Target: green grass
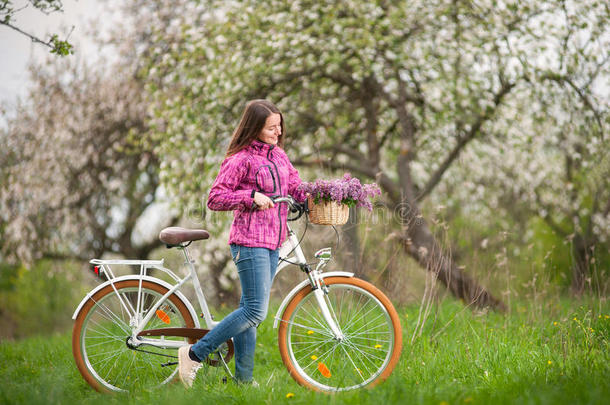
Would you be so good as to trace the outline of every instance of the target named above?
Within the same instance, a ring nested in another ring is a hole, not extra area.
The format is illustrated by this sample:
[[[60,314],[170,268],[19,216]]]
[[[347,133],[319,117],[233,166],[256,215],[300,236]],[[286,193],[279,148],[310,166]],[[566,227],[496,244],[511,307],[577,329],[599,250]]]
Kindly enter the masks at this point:
[[[196,403],[249,404],[268,403],[395,404],[486,404],[497,403],[540,404],[606,403],[610,395],[610,310],[605,301],[585,304],[565,301],[549,303],[536,307],[519,302],[509,314],[471,312],[455,301],[445,300],[426,319],[420,336],[412,339],[416,328],[419,309],[415,307],[402,309],[404,347],[400,363],[388,381],[373,389],[329,395],[312,392],[298,386],[288,375],[279,356],[276,333],[270,318],[260,326],[255,375],[262,387],[256,388],[224,384],[220,380],[221,374],[215,370],[202,374],[196,381],[194,389],[187,391],[178,383],[151,391],[128,395],[109,395],[96,393],[81,378],[72,360],[70,333],[0,343],[0,403],[17,404],[54,404],[79,403],[90,404],[141,403],[192,404]]]

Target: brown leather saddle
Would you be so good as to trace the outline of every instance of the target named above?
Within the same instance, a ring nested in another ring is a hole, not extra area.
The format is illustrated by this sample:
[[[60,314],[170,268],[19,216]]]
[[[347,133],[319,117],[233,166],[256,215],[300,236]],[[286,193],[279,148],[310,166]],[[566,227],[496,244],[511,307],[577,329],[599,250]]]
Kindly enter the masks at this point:
[[[211,236],[208,231],[201,229],[190,229],[179,227],[168,227],[161,230],[159,237],[160,241],[167,245],[169,247],[184,246],[189,244],[194,241],[207,239]]]

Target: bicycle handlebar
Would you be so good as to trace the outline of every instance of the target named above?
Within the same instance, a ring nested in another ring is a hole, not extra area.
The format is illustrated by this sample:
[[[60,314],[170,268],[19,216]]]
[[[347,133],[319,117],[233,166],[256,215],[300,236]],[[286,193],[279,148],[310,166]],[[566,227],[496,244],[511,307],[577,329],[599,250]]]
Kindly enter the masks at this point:
[[[289,195],[285,196],[272,196],[271,199],[274,203],[286,202],[290,204],[291,205],[297,204],[293,197]]]
[[[295,201],[292,196],[289,195],[285,196],[274,196],[270,199],[275,203],[281,203],[283,202],[288,203],[290,211],[293,213],[298,213],[297,217],[292,218],[288,218],[289,221],[293,221],[298,219],[307,211],[306,204],[302,204]]]

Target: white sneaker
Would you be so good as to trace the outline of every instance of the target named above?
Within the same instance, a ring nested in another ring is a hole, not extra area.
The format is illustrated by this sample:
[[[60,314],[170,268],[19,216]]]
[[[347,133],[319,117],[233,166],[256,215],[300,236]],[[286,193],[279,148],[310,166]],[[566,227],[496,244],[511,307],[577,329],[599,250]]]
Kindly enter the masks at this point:
[[[191,388],[195,379],[197,371],[202,367],[202,364],[199,362],[191,360],[189,356],[189,350],[192,345],[188,345],[179,348],[178,353],[178,371],[180,379],[183,384],[186,388]]]

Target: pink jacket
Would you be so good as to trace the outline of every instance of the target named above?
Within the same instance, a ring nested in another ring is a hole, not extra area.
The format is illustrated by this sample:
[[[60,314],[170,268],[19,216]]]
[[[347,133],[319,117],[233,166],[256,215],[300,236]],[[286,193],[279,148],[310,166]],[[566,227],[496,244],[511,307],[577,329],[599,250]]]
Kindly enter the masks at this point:
[[[211,188],[207,205],[209,209],[220,211],[234,210],[234,220],[230,230],[229,243],[252,247],[262,247],[274,250],[278,248],[286,238],[287,232],[286,222],[289,209],[285,203],[277,204],[274,208],[263,210],[258,210],[255,205],[253,196],[255,191],[260,192],[268,196],[280,196],[291,195],[298,201],[302,203],[305,199],[305,193],[296,189],[301,183],[298,172],[291,164],[285,152],[281,148],[255,140],[246,148],[224,160],[221,166],[220,171]]]

